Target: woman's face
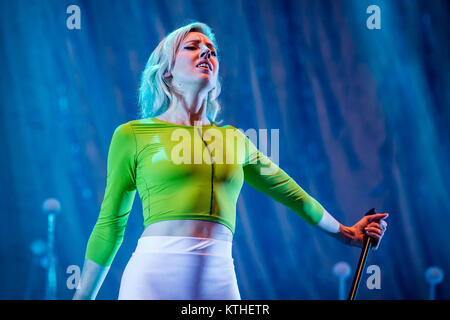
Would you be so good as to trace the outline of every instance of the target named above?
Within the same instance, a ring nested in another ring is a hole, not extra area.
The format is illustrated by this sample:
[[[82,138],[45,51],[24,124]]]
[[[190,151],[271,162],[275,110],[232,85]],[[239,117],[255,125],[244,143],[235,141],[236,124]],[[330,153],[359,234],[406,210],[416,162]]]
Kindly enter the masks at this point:
[[[177,53],[174,66],[171,72],[172,77],[171,81],[173,86],[181,90],[190,89],[196,90],[201,89],[205,89],[209,92],[210,90],[214,89],[216,85],[219,67],[219,63],[216,56],[216,50],[214,46],[207,36],[199,32],[190,32],[181,43]]]

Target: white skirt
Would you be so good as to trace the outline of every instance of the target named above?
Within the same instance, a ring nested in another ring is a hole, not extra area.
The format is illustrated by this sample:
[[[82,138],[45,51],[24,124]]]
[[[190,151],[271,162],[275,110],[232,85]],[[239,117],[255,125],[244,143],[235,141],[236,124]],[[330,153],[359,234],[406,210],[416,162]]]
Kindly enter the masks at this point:
[[[126,267],[122,276],[119,294],[119,300],[241,300],[239,293],[232,254],[232,242],[207,238],[202,238],[175,236],[147,236],[139,239],[137,247]]]

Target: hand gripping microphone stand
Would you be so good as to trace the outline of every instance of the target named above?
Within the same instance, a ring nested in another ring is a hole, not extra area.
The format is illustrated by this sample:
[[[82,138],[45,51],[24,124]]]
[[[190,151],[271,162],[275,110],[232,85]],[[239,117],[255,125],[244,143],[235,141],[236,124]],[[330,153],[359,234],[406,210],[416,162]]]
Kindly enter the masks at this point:
[[[373,238],[365,234],[363,242],[362,250],[355,273],[348,300],[354,300],[356,296],[358,289],[362,273],[364,269],[369,251],[372,247],[373,242]],[[374,207],[365,214],[365,216],[376,214]]]

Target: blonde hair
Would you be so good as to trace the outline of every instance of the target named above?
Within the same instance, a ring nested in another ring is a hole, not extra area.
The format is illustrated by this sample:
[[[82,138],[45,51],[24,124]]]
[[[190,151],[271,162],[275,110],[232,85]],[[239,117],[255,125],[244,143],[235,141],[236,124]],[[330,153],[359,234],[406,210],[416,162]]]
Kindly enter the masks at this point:
[[[174,65],[177,52],[181,43],[190,32],[200,32],[207,36],[212,42],[216,50],[216,54],[218,58],[218,48],[215,35],[210,27],[204,23],[194,22],[185,26],[178,28],[165,37],[157,46],[150,56],[142,75],[139,93],[140,117],[145,118],[154,117],[163,113],[168,109],[172,96],[169,83],[164,76],[165,73],[171,71]],[[210,122],[219,123],[215,120],[221,106],[217,100],[221,90],[221,85],[219,79],[217,79],[216,87],[208,93],[206,109],[207,117]]]

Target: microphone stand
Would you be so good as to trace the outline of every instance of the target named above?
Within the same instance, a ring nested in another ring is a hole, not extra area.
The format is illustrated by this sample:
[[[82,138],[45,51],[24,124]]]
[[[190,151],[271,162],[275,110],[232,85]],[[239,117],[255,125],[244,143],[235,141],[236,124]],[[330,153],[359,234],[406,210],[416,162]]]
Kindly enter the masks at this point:
[[[356,296],[359,286],[361,278],[361,276],[365,266],[367,258],[369,252],[372,247],[373,242],[373,239],[367,235],[366,234],[364,238],[362,250],[354,276],[349,296],[348,300],[354,300]],[[374,208],[371,208],[365,215],[365,216],[372,215],[376,213]]]

